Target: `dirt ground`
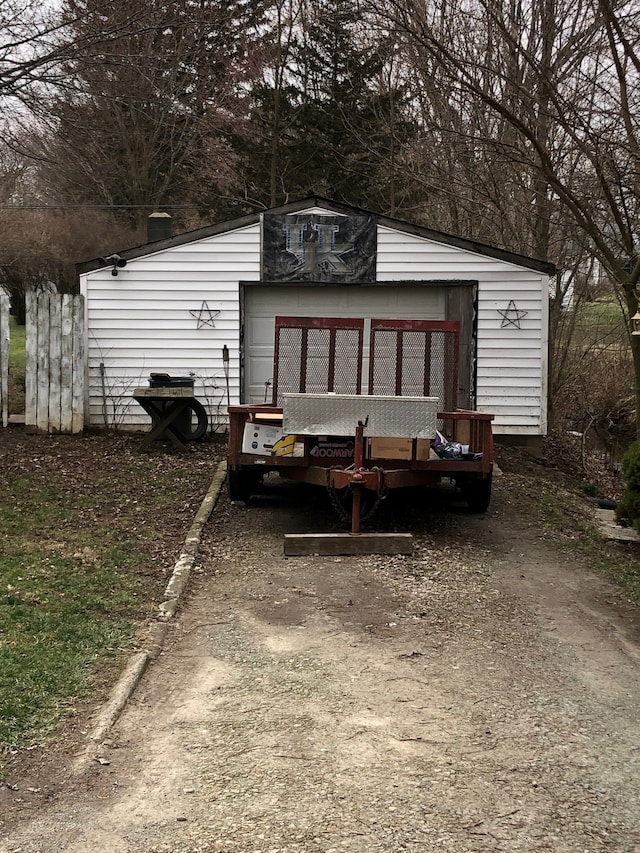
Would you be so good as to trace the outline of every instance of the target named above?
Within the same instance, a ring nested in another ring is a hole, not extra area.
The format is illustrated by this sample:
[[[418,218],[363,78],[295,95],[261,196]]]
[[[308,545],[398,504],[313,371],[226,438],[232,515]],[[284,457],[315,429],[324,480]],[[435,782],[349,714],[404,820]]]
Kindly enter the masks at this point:
[[[393,495],[382,507],[375,528],[414,532],[416,551],[409,557],[283,557],[283,533],[342,529],[322,492],[291,486],[271,487],[249,507],[231,506],[223,494],[204,533],[197,571],[159,659],[151,666],[126,710],[97,752],[90,771],[78,779],[69,771],[83,732],[52,748],[50,762],[22,777],[17,771],[0,801],[0,852],[105,851],[116,853],[392,853],[396,851],[524,851],[640,853],[640,612],[522,516],[517,496],[524,478],[508,469],[496,482],[493,502],[487,515],[473,518],[447,493]]]

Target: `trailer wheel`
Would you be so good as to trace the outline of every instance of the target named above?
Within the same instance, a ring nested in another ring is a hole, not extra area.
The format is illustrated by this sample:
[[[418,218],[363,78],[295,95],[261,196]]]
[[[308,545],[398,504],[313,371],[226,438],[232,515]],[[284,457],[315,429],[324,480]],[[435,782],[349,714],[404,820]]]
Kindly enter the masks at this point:
[[[230,501],[240,501],[247,502],[259,486],[262,480],[262,474],[253,470],[239,469],[234,469],[229,466],[227,468],[227,488]]]
[[[461,486],[462,494],[467,503],[468,508],[471,513],[485,513],[490,503],[492,483],[492,476],[490,473],[486,478],[469,480],[465,481]]]

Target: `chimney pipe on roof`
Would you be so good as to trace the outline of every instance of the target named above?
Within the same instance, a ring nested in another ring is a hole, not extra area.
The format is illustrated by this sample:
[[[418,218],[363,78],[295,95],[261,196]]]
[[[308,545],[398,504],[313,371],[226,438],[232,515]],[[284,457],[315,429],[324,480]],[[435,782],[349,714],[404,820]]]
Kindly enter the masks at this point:
[[[149,243],[171,238],[172,234],[172,218],[167,212],[153,212],[148,216],[147,241]]]

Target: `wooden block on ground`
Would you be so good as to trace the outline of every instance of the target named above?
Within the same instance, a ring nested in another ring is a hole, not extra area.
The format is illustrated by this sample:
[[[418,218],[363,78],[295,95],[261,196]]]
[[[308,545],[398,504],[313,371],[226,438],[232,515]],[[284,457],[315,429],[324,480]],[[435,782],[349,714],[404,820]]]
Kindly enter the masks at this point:
[[[399,554],[410,554],[413,550],[413,535],[406,533],[362,533],[358,534],[341,533],[337,534],[286,534],[284,538],[284,556],[326,556],[380,554],[394,555]]]

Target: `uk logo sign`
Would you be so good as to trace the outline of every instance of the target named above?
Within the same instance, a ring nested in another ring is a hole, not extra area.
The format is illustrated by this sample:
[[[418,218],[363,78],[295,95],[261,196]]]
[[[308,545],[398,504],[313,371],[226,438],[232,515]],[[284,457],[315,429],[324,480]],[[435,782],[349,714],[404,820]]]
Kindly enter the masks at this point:
[[[263,281],[323,281],[344,282],[375,281],[377,237],[375,217],[363,215],[346,216],[334,214],[293,214],[287,215],[265,214],[263,225]]]

